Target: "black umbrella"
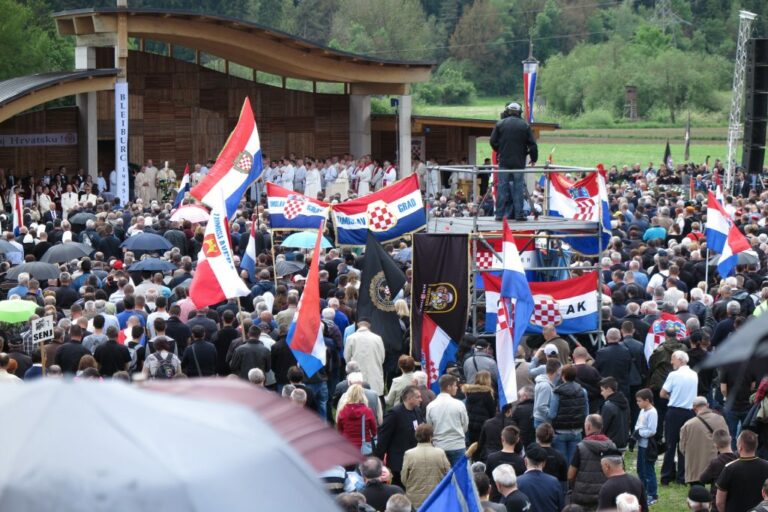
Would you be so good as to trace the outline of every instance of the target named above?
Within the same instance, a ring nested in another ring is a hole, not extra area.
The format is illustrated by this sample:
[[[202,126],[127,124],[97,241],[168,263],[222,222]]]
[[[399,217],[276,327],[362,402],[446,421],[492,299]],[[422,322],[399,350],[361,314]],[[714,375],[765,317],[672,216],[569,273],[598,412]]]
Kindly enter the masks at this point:
[[[753,250],[748,250],[740,252],[736,256],[738,265],[751,265],[756,264],[760,261],[757,255]],[[717,255],[710,258],[708,262],[709,266],[714,266],[718,264],[721,257],[721,255]]]
[[[169,250],[173,247],[170,241],[159,235],[151,233],[140,233],[140,234],[129,237],[120,246],[132,251],[149,251],[147,252]]]
[[[85,225],[88,220],[96,220],[96,215],[86,212],[80,212],[67,219],[71,224],[76,225]]]
[[[176,270],[177,267],[171,262],[157,258],[147,258],[133,264],[129,268],[130,271],[142,271],[163,272]]]
[[[49,263],[57,263],[68,262],[75,259],[79,259],[89,255],[93,252],[93,248],[84,244],[76,242],[65,242],[67,243],[58,244],[52,247],[45,253],[41,259],[42,262]]]
[[[282,277],[294,273],[299,272],[305,268],[305,264],[302,262],[284,260],[276,261],[275,268],[275,275],[278,277]]]
[[[23,251],[9,242],[10,241],[4,240],[0,240],[0,254],[4,254],[12,252],[21,252]]]
[[[36,262],[29,262],[14,267],[9,270],[6,275],[6,279],[13,280],[18,278],[19,274],[23,273],[27,273],[32,277],[38,280],[45,280],[58,278],[60,274],[60,270],[58,266],[52,263]]]
[[[751,317],[737,330],[733,332],[701,364],[702,368],[717,368],[725,365],[748,362],[759,357],[768,357],[768,314],[764,313],[756,317]]]

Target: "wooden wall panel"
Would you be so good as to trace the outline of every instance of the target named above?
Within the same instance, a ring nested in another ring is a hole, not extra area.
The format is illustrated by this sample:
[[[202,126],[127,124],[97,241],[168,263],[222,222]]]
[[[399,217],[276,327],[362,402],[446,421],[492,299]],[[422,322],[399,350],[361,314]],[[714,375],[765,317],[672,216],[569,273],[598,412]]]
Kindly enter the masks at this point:
[[[45,168],[50,166],[56,168],[62,164],[70,170],[78,168],[78,145],[46,146],[0,148],[0,166],[13,171],[16,176],[22,177],[42,175]],[[76,107],[64,107],[47,110],[40,110],[23,113],[0,124],[0,134],[77,133],[78,131],[78,112]]]

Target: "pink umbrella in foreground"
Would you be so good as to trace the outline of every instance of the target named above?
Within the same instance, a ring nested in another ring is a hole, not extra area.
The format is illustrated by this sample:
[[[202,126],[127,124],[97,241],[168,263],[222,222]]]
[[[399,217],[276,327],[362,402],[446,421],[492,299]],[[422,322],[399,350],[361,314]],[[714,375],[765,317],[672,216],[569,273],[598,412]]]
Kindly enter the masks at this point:
[[[187,220],[193,223],[200,223],[207,222],[210,216],[208,211],[204,206],[193,204],[182,206],[174,211],[170,218],[171,221],[180,222]]]
[[[261,417],[307,461],[316,471],[321,472],[338,465],[344,466],[360,462],[362,458],[359,450],[321,420],[315,413],[301,409],[293,403],[272,392],[259,388],[239,379],[211,378],[201,379],[179,379],[168,381],[151,380],[142,386],[144,389],[206,400],[234,402],[249,408]]]

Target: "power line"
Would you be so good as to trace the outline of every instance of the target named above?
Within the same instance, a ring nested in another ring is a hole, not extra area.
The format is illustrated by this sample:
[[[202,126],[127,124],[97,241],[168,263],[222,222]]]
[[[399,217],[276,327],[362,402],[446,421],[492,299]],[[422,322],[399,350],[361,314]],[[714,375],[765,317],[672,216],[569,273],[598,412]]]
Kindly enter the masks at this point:
[[[591,7],[613,7],[623,4],[622,0],[613,0],[607,2],[605,1],[597,3],[578,5],[558,6],[559,11],[563,11],[577,9],[583,9]],[[543,8],[537,9],[533,9],[510,12],[505,13],[512,16],[518,16],[523,14],[538,13],[544,12],[547,9]],[[456,16],[434,16],[431,18],[440,21],[444,21],[461,19],[462,15]],[[486,16],[495,16],[493,13]]]
[[[579,32],[567,34],[563,34],[530,38],[523,38],[499,41],[480,43],[470,43],[459,45],[445,45],[441,46],[413,48],[394,50],[389,50],[367,51],[366,55],[385,54],[395,54],[417,52],[428,50],[439,50],[461,48],[481,46],[486,47],[504,46],[517,43],[527,43],[530,41],[537,41],[561,39],[577,36],[585,37],[595,35],[608,34],[616,32],[615,28],[609,30],[590,32]]]

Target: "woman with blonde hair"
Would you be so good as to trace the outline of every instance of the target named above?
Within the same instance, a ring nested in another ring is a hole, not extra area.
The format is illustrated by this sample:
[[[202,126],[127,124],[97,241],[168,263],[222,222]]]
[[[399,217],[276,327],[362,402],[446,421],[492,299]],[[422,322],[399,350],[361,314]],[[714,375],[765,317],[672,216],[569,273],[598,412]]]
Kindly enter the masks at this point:
[[[370,455],[373,451],[373,440],[377,432],[376,418],[375,414],[368,406],[362,386],[358,384],[353,384],[347,392],[347,403],[339,413],[337,421],[337,430],[349,441],[359,449],[363,455]]]

